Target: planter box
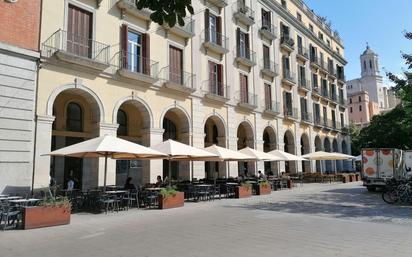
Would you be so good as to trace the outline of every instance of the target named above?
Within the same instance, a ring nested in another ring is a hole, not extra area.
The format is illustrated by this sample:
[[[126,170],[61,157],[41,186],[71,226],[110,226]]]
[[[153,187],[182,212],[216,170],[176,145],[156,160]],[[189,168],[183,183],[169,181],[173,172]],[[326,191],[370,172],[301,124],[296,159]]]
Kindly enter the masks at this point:
[[[290,179],[288,180],[287,181],[287,186],[289,189],[293,188],[294,184],[292,180]]]
[[[23,215],[23,225],[24,229],[29,229],[45,227],[56,226],[61,225],[65,225],[70,223],[71,208],[68,206],[55,207],[49,206],[38,206],[34,207],[28,207],[24,208]]]
[[[247,187],[237,186],[235,189],[235,198],[243,198],[250,197],[252,194],[252,189],[251,187]]]
[[[356,181],[359,181],[360,180],[360,176],[357,172],[357,174],[355,174],[356,178]]]
[[[175,195],[164,197],[161,195],[159,195],[159,209],[166,209],[182,207],[184,206],[184,192],[177,192]]]
[[[256,195],[264,195],[271,194],[272,189],[270,185],[261,186],[263,185],[257,185],[256,188]]]
[[[344,183],[348,183],[349,181],[349,176],[345,174],[342,174],[342,182]]]

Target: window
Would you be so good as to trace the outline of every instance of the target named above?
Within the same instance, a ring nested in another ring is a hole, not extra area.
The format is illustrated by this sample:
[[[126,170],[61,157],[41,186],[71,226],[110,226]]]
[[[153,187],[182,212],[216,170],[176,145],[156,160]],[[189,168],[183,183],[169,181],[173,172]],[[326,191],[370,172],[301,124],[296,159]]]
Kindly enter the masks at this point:
[[[264,29],[270,31],[271,31],[272,28],[271,23],[271,12],[263,9],[261,9],[261,15],[262,25],[262,29]]]
[[[359,111],[362,111],[362,105],[359,105]]]
[[[301,65],[298,65],[299,79],[299,85],[302,86],[306,87],[306,80],[305,67]]]
[[[303,41],[302,37],[298,35],[297,38],[297,42],[298,50],[300,54],[303,54]]]
[[[339,55],[340,53],[340,48],[336,47],[336,51]]]
[[[67,131],[80,132],[84,131],[83,130],[83,113],[82,109],[79,104],[72,102],[68,104],[67,108],[67,112],[66,125]]]
[[[325,39],[323,37],[323,33],[319,32],[318,31],[318,36],[321,40]]]
[[[359,96],[358,99],[359,102],[363,101],[361,100],[361,96]]]
[[[373,66],[372,64],[372,60],[369,60],[369,65],[371,70]]]
[[[237,53],[239,57],[250,59],[249,44],[249,37],[248,33],[245,33],[240,30],[240,28],[237,28]]]
[[[344,116],[341,112],[340,116],[341,126],[342,128],[345,127]]]
[[[282,7],[287,8],[287,5],[286,0],[281,0],[281,3]]]
[[[139,72],[141,71],[141,67],[142,43],[142,37],[140,33],[136,33],[131,31],[128,31],[128,46],[127,50],[128,58],[128,69],[132,71]]]
[[[264,45],[263,46],[263,60],[264,68],[267,69],[271,69],[270,64],[270,48],[268,46]]]
[[[265,92],[265,104],[266,110],[273,110],[272,103],[271,85],[266,83],[264,84]]]
[[[224,95],[223,76],[223,66],[219,64],[217,64],[211,61],[209,61],[209,93],[216,95],[222,96],[226,96]]]
[[[302,21],[302,16],[298,11],[297,13],[297,19],[300,21]]]
[[[330,40],[328,38],[327,40],[327,45],[330,46],[331,44]]]
[[[283,72],[284,78],[289,78],[291,77],[290,68],[290,61],[288,56],[283,56],[282,58],[282,62]]]
[[[350,104],[352,104],[352,98],[349,99]]]
[[[240,99],[241,103],[249,103],[248,83],[248,76],[244,74],[240,74]]]
[[[364,69],[365,71],[367,67],[366,66],[366,61],[363,62]]]
[[[285,114],[291,116],[293,114],[292,103],[292,94],[289,92],[284,91],[283,93],[284,97],[284,108]]]
[[[311,32],[314,32],[314,28],[312,24],[309,24],[309,28]]]
[[[214,43],[221,46],[223,42],[222,41],[221,19],[221,17],[217,16],[216,16],[210,13],[209,9],[205,9],[205,14],[205,41]]]
[[[183,71],[183,52],[181,49],[171,46],[169,46],[169,80],[175,83],[182,85],[184,84]]]
[[[327,108],[325,107],[323,107],[323,114],[324,124],[327,124],[327,119],[328,117],[327,112]]]
[[[317,89],[318,87],[318,75],[314,73],[312,75],[312,85],[314,89]]]
[[[128,134],[128,124],[127,115],[125,111],[121,110],[119,110],[117,114],[117,122],[119,125],[117,132],[118,135],[121,136],[127,136]]]
[[[300,98],[300,103],[302,118],[307,119],[307,99],[303,97]]]
[[[163,123],[163,127],[164,131],[163,136],[163,141],[165,141],[169,139],[176,140],[177,140],[177,128],[174,122],[167,118],[164,118]]]
[[[122,56],[122,62],[123,68],[127,69],[131,71],[139,73],[143,73],[150,76],[150,35],[146,34],[139,33],[135,31],[130,30],[126,24],[123,24],[121,28],[121,40],[120,44]]]
[[[92,32],[93,22],[92,13],[89,12],[70,4],[69,3],[68,10],[68,23],[66,39],[67,41],[67,51],[75,55],[90,58],[92,58],[92,51],[90,43],[93,34]]]
[[[353,111],[352,107],[350,107],[350,113],[354,112]]]
[[[290,28],[282,23],[281,22],[281,27],[280,25],[281,31],[281,37],[287,39],[291,38],[290,37]]]
[[[332,110],[331,112],[332,118],[333,127],[336,128],[336,119],[335,114],[336,116],[335,111],[336,110]]]

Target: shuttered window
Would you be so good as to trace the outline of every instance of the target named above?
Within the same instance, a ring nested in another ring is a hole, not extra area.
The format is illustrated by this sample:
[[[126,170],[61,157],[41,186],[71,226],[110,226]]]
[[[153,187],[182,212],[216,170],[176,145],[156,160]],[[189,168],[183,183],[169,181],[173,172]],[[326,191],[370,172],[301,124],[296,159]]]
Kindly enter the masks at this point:
[[[121,41],[120,43],[121,51],[120,55],[121,59],[122,67],[131,71],[141,73],[148,75],[152,75],[150,68],[150,35],[146,33],[140,33],[130,30],[126,24],[122,24],[120,31],[120,35]]]
[[[169,80],[175,83],[183,85],[183,54],[182,50],[172,46],[170,46],[169,49]]]
[[[76,55],[89,58],[92,58],[92,13],[84,10],[73,5],[69,5],[68,10],[68,15],[67,38],[67,51]]]
[[[248,94],[249,96],[248,89],[248,77],[246,75],[242,74],[240,74],[240,99],[242,103],[249,103],[249,99]]]
[[[273,110],[272,103],[272,94],[271,85],[269,84],[264,84],[265,94],[265,105],[267,110]]]

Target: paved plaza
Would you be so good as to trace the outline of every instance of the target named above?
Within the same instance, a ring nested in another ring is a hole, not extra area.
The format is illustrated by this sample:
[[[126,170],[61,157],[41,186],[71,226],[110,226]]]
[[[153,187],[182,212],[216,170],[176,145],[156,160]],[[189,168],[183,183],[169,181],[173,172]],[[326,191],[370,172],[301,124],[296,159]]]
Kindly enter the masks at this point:
[[[294,189],[275,192],[268,196],[257,196],[247,199],[227,199],[213,202],[187,203],[184,208],[165,210],[140,210],[132,209],[124,212],[94,215],[90,214],[74,214],[71,225],[26,231],[7,231],[0,234],[0,256],[26,257],[69,256],[134,256],[167,257],[188,256],[192,257],[215,256],[310,256],[398,256],[412,256],[412,208],[386,205],[377,193],[368,193],[358,182],[349,184],[305,184]]]

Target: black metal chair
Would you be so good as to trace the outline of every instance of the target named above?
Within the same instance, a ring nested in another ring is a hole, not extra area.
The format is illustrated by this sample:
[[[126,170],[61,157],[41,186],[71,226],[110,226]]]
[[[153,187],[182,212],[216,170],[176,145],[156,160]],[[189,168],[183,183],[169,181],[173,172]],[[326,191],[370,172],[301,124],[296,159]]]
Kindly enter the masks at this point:
[[[144,201],[145,207],[149,207],[149,209],[153,207],[157,207],[158,205],[158,192],[156,191],[149,190],[145,190],[144,193]]]
[[[2,227],[3,231],[7,229],[15,229],[18,227],[19,223],[19,218],[21,213],[19,209],[20,208],[10,206],[7,202],[1,202],[0,205],[0,224]]]

